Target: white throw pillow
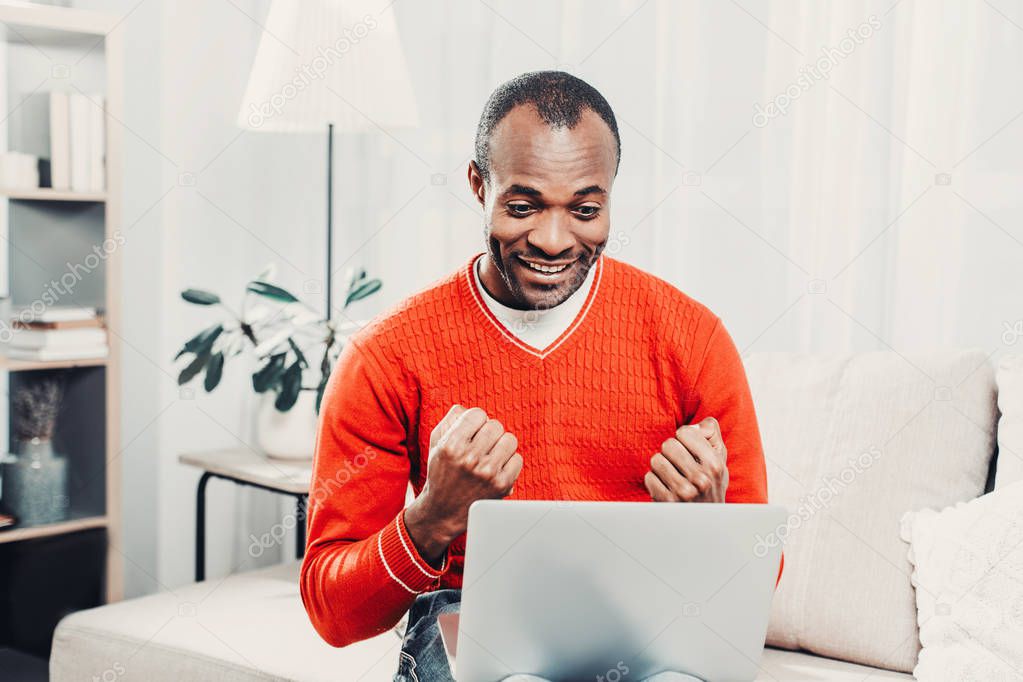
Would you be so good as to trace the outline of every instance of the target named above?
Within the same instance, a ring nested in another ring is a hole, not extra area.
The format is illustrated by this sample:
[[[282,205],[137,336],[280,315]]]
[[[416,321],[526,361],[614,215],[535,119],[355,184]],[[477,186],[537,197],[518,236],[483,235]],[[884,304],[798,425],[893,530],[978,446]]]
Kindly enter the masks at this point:
[[[995,489],[1005,487],[1023,479],[1023,355],[1004,357],[999,365],[996,377],[998,389],[998,405],[1001,415],[998,425],[998,442],[999,452],[997,461]]]
[[[967,503],[961,503],[938,512],[930,509],[908,513],[902,520],[902,538],[910,543],[908,557],[915,567],[913,574],[922,648],[914,674],[922,682],[960,680],[1006,681],[1023,679],[1023,480]]]
[[[995,445],[996,402],[993,369],[983,350],[903,357],[891,351],[839,356],[778,354],[751,354],[745,363],[764,443],[770,502],[786,506],[792,516],[777,535],[785,535],[785,568],[772,605],[767,643],[783,648],[804,650],[838,659],[907,672],[915,667],[919,647],[911,569],[898,528],[904,513],[927,507],[940,508],[982,495]]]

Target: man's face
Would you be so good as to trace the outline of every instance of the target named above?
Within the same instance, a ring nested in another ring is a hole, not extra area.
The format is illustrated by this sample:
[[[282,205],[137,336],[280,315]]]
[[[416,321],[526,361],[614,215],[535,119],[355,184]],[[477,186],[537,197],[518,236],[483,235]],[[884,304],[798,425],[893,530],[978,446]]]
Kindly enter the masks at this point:
[[[539,118],[531,105],[516,106],[496,127],[490,138],[491,169],[489,182],[484,183],[474,162],[469,163],[470,186],[483,207],[489,262],[483,261],[483,285],[504,304],[520,309],[544,309],[560,304],[579,288],[606,243],[610,227],[609,202],[616,164],[615,140],[610,128],[595,112],[585,109],[575,129],[551,128]]]

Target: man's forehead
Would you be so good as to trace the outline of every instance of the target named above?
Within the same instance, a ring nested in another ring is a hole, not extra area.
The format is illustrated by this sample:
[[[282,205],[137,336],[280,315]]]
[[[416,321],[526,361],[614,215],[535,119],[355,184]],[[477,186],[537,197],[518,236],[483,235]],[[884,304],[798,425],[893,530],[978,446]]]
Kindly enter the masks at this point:
[[[600,116],[591,110],[584,108],[575,127],[553,126],[542,120],[532,105],[521,105],[512,109],[495,128],[489,141],[491,166],[499,172],[504,170],[506,175],[532,170],[542,171],[546,169],[559,172],[572,168],[586,169],[588,175],[609,165],[612,173],[616,163],[616,146],[612,132]]]

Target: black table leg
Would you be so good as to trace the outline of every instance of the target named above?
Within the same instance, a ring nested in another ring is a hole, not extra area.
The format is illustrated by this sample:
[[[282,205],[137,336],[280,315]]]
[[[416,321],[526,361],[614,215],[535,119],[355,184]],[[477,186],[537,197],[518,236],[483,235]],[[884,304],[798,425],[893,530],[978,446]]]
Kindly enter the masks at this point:
[[[195,581],[200,582],[205,579],[205,554],[206,516],[206,487],[210,478],[220,478],[231,481],[239,485],[253,487],[279,494],[293,495],[296,499],[296,538],[295,555],[297,559],[301,559],[304,555],[306,540],[306,515],[308,504],[306,494],[298,494],[279,490],[258,484],[211,472],[205,470],[199,480],[197,492],[196,507]]]
[[[306,541],[306,515],[307,503],[304,497],[297,497],[296,508],[296,544],[295,553],[296,559],[300,559],[304,556],[304,552]]]
[[[211,475],[211,472],[204,472],[199,480],[197,492],[196,515],[196,535],[195,558],[195,578],[196,582],[200,582],[204,580],[205,574],[205,531],[206,527],[205,518],[205,498],[206,486]]]

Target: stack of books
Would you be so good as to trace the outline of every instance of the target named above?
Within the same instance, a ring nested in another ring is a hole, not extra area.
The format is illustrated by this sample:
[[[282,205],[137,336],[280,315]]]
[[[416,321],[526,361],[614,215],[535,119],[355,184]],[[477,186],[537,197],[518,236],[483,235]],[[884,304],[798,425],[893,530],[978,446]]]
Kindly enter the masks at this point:
[[[107,334],[101,319],[94,308],[80,307],[50,308],[39,315],[16,317],[12,324],[10,339],[6,345],[6,354],[10,359],[46,361],[92,359],[106,357],[108,353]]]

